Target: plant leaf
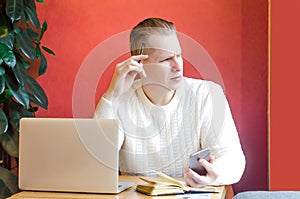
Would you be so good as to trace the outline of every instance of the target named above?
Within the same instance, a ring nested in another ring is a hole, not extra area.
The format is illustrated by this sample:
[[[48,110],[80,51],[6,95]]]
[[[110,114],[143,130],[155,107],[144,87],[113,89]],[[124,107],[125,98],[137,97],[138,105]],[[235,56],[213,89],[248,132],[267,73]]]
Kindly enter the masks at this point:
[[[0,199],[2,199],[9,198],[12,194],[11,192],[5,184],[5,183],[1,178],[0,181]],[[10,171],[4,168],[2,168],[0,169],[4,169],[8,171]]]
[[[20,20],[18,20],[20,21],[24,24],[28,24],[28,18],[26,16],[25,12],[23,12]],[[18,21],[17,21],[17,22],[18,22]]]
[[[37,45],[35,49],[36,51],[36,58],[40,58],[41,54],[41,49],[39,45]]]
[[[47,29],[47,23],[48,22],[44,21],[41,28],[40,36],[40,40],[41,40],[44,34]]]
[[[1,195],[3,198],[7,198],[16,193],[20,191],[18,187],[18,177],[10,171],[9,170],[2,167],[0,167],[0,189]]]
[[[0,43],[0,57],[8,66],[13,67],[15,66],[16,62],[16,58],[13,52],[4,44]]]
[[[30,68],[30,64],[21,54],[17,54],[17,62],[18,60],[21,61],[21,66],[22,64],[25,69],[26,69]]]
[[[21,104],[26,107],[29,107],[30,97],[28,92],[24,86],[20,85],[18,86],[13,80],[11,76],[6,73],[5,77],[6,81],[6,84],[10,91],[13,97]]]
[[[5,26],[0,26],[0,38],[3,38],[7,36],[9,32],[8,33],[8,28]]]
[[[26,80],[26,75],[27,77],[25,68],[22,63],[22,61],[21,63],[18,59],[16,65],[12,70],[13,71],[16,78],[20,85],[24,85]]]
[[[32,9],[36,10],[36,7],[35,0],[25,0],[25,2],[23,2],[32,8]]]
[[[27,32],[30,37],[34,39],[37,39],[39,35],[38,33],[33,30],[30,26],[27,26]]]
[[[15,127],[18,132],[19,130],[19,122],[21,118],[26,117],[34,117],[34,114],[31,112],[25,109],[24,109],[19,105],[12,101],[10,101],[9,106],[9,115],[11,124]]]
[[[30,99],[29,93],[28,92],[24,86],[20,86],[18,90],[14,92],[12,92],[12,94],[18,101],[20,103],[24,106],[27,107],[29,107]]]
[[[39,102],[34,96],[30,94],[30,99],[31,103],[32,103],[39,106],[40,107],[41,107],[46,110],[47,110],[47,107],[43,107],[44,105]],[[35,112],[36,111],[32,111],[31,109],[28,110],[31,112]],[[36,106],[35,108],[37,108]]]
[[[27,33],[22,29],[20,29],[20,34],[17,34],[16,37],[16,41],[20,48],[22,52],[25,56],[31,60],[34,60],[35,56],[35,50],[34,46]]]
[[[2,147],[10,156],[14,157],[18,157],[19,139],[19,135],[18,131],[16,131],[10,124],[7,132],[1,135],[0,136],[0,142]]]
[[[19,26],[17,21],[13,22],[12,26],[13,24],[13,32],[16,34],[20,34],[20,30],[21,28]]]
[[[7,52],[8,53],[3,56],[5,57],[2,57],[3,61],[9,66],[13,68],[15,66],[16,62],[16,58],[13,52],[11,50]]]
[[[7,0],[6,3],[6,13],[7,15],[12,21],[13,22],[17,20],[21,19],[21,18],[23,11],[24,7],[23,0]]]
[[[8,47],[7,45],[0,43],[0,57],[3,58],[8,51],[11,51]]]
[[[40,105],[43,108],[47,110],[48,106],[48,99],[43,89],[35,79],[28,75],[27,77],[27,81],[26,81],[28,88],[33,96],[39,103],[36,105]]]
[[[14,39],[15,41],[14,36],[14,34],[13,33],[9,33],[6,37],[0,38],[0,43],[4,44],[11,50],[13,49]]]
[[[40,28],[40,23],[36,13],[35,10],[34,10],[30,7],[25,5],[24,8],[24,10],[30,21],[33,25],[34,27],[39,28]]]
[[[5,88],[5,80],[3,75],[1,75],[0,78],[0,94],[2,94],[4,92]]]
[[[44,0],[36,0],[37,2],[44,3]]]
[[[42,46],[43,50],[44,50],[50,54],[53,55],[55,55],[55,53],[50,49],[44,46]]]
[[[8,122],[7,118],[5,114],[2,110],[1,108],[0,111],[0,135],[6,132],[8,127]]]
[[[5,63],[9,66],[13,68],[14,67],[16,63],[16,59],[14,53],[11,51],[10,51],[5,55],[6,56],[2,58]]]
[[[42,75],[46,72],[47,68],[47,61],[43,53],[41,53],[40,63],[39,70],[39,75]]]
[[[11,27],[11,21],[7,15],[6,14],[5,9],[4,11],[2,7],[1,6],[0,19],[0,26],[3,26],[8,28],[8,32],[11,32],[12,28]],[[3,0],[0,1],[3,2]],[[2,3],[1,5],[3,5]]]
[[[3,93],[1,93],[0,98],[0,104],[3,103],[7,103],[10,99],[11,95],[11,91],[10,93],[9,89],[5,89]]]

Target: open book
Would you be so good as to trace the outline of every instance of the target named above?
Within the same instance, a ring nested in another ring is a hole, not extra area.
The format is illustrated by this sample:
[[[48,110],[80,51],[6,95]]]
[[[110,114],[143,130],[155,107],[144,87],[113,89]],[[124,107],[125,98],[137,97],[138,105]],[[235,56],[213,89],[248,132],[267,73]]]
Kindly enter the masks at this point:
[[[136,191],[152,196],[165,195],[177,194],[192,193],[215,193],[221,191],[216,187],[212,186],[208,186],[201,188],[193,188],[188,186],[183,182],[179,181],[160,172],[156,171],[153,171],[159,176],[157,177],[141,177],[139,178],[145,182],[144,184],[138,184],[136,188]]]

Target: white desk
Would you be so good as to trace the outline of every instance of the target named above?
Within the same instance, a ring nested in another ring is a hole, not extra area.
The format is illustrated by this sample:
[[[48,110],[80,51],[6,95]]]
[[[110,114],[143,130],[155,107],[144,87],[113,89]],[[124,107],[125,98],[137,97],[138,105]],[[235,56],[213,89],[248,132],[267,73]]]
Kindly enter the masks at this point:
[[[150,198],[159,199],[180,199],[181,197],[175,195],[163,196],[159,196],[153,197],[142,194],[135,191],[136,184],[142,182],[139,178],[138,176],[120,176],[120,181],[127,182],[134,182],[135,184],[133,187],[118,194],[100,194],[78,193],[73,193],[51,192],[41,192],[27,191],[23,191],[13,195],[8,199],[38,199],[36,198],[43,199],[132,199],[152,199]],[[221,189],[220,190],[220,193],[216,193],[212,195],[211,199],[230,199],[233,195],[232,191],[231,186],[221,186],[217,188]]]

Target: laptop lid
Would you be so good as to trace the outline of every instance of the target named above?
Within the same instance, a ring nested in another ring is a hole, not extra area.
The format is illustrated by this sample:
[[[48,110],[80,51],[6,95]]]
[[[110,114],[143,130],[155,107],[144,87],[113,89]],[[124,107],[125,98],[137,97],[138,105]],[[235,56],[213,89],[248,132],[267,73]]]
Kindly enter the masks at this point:
[[[118,126],[116,120],[108,119],[85,119],[63,118],[22,118],[20,122],[19,164],[19,189],[26,190],[53,191],[82,192],[101,193],[118,193],[118,157],[119,153],[118,148]]]

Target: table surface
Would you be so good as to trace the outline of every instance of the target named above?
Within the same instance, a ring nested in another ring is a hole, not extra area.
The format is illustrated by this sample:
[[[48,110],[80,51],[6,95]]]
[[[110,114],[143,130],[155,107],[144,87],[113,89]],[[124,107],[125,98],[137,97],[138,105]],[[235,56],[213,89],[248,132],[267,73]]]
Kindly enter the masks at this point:
[[[188,198],[183,195],[153,196],[149,196],[139,193],[135,191],[135,188],[137,184],[142,182],[139,178],[138,176],[120,176],[120,181],[127,182],[134,182],[135,184],[134,186],[118,194],[105,194],[83,193],[73,193],[51,192],[29,191],[22,191],[10,197],[9,199],[35,199],[40,198],[57,199],[55,198],[64,199],[101,199],[132,199],[130,198],[139,199],[148,199],[152,198],[161,199],[171,199],[175,198],[178,199],[182,198],[183,199]],[[226,194],[227,187],[225,186],[221,186],[217,188],[221,190],[219,191],[221,192],[212,194],[211,198],[204,197],[204,198],[211,199],[224,199]]]

